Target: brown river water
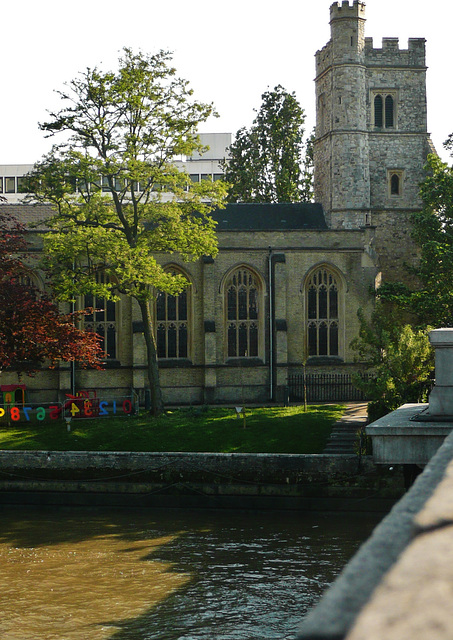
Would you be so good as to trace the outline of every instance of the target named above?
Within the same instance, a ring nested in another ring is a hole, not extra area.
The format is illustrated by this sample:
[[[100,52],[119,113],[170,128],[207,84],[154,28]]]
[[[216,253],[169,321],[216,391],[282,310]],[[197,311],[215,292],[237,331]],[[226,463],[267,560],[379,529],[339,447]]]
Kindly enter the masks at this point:
[[[378,516],[361,514],[320,514],[297,512],[277,512],[144,509],[2,507],[0,511],[0,640],[234,640],[293,639],[301,619],[335,577],[378,522]]]

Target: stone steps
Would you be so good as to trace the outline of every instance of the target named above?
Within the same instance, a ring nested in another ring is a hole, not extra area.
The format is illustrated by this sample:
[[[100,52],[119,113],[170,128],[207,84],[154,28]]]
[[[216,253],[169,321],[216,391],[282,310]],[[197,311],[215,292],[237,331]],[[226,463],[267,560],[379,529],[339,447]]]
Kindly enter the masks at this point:
[[[358,433],[361,427],[365,426],[367,423],[366,413],[364,416],[363,410],[354,411],[354,407],[349,407],[344,416],[334,424],[329,439],[323,452],[325,454],[353,454],[357,453]]]

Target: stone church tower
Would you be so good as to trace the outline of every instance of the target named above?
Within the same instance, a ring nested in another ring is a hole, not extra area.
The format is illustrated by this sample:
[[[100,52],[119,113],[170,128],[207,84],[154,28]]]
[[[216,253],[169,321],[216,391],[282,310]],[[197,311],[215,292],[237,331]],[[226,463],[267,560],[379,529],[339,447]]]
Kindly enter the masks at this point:
[[[374,249],[377,253],[384,278],[390,280],[401,277],[401,266],[414,256],[414,248],[410,240],[410,212],[421,208],[418,190],[423,177],[427,154],[433,151],[427,131],[425,42],[423,38],[410,39],[408,49],[399,49],[398,38],[383,38],[382,48],[373,48],[372,38],[365,38],[365,3],[355,0],[351,6],[347,0],[330,6],[331,40],[316,55],[316,101],[317,107],[316,140],[314,149],[315,169],[315,201],[322,203],[330,228],[350,229],[371,226],[376,228]]]

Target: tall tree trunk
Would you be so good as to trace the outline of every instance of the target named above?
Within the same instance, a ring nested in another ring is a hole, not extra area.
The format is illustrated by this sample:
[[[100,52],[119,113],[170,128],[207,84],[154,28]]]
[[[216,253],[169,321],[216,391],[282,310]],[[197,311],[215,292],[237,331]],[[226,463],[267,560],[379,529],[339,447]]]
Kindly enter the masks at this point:
[[[157,355],[155,341],[152,329],[152,320],[149,302],[148,300],[138,300],[142,316],[147,355],[147,373],[150,391],[151,405],[151,411],[152,415],[157,416],[163,412],[164,408],[159,378],[159,372],[157,360]]]

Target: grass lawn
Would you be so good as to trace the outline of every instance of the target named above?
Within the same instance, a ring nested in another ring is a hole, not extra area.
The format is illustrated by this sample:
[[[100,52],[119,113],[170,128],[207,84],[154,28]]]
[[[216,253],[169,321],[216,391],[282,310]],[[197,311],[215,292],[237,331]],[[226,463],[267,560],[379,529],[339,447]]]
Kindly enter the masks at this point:
[[[262,408],[247,408],[245,430],[242,417],[237,418],[234,408],[204,407],[175,409],[156,419],[144,414],[132,417],[81,419],[72,421],[70,433],[64,422],[16,423],[0,427],[0,450],[63,450],[179,452],[212,452],[289,453],[321,453],[329,436],[333,424],[342,414],[345,408],[340,405],[309,405],[306,413],[301,406]]]

